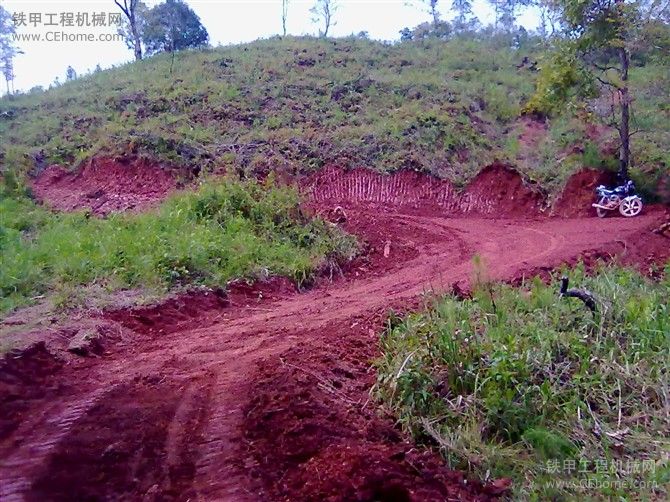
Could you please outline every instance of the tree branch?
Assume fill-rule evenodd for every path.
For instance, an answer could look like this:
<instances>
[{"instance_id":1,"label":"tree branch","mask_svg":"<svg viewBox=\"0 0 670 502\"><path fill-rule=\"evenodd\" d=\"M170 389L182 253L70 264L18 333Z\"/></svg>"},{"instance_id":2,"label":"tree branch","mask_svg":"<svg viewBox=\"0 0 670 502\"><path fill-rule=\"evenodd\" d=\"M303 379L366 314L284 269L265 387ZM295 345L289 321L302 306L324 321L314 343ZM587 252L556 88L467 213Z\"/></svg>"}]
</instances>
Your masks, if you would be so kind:
<instances>
[{"instance_id":1,"label":"tree branch","mask_svg":"<svg viewBox=\"0 0 670 502\"><path fill-rule=\"evenodd\" d=\"M593 312L597 312L597 301L594 295L590 291L583 289L568 289L569 278L565 277L561 277L561 287L559 296L564 297L572 297L577 298L583 302L586 307Z\"/></svg>"},{"instance_id":2,"label":"tree branch","mask_svg":"<svg viewBox=\"0 0 670 502\"><path fill-rule=\"evenodd\" d=\"M616 67L610 66L601 66L598 64L594 62L590 63L596 68L604 72L611 70L619 71L620 69Z\"/></svg>"},{"instance_id":3,"label":"tree branch","mask_svg":"<svg viewBox=\"0 0 670 502\"><path fill-rule=\"evenodd\" d=\"M621 87L611 82L604 80L601 78L597 76L595 78L601 83L604 85L606 85L614 88L618 90L621 90Z\"/></svg>"},{"instance_id":4,"label":"tree branch","mask_svg":"<svg viewBox=\"0 0 670 502\"><path fill-rule=\"evenodd\" d=\"M129 19L131 15L126 0L124 0L123 5L120 4L118 0L114 0L114 2L122 11Z\"/></svg>"}]
</instances>

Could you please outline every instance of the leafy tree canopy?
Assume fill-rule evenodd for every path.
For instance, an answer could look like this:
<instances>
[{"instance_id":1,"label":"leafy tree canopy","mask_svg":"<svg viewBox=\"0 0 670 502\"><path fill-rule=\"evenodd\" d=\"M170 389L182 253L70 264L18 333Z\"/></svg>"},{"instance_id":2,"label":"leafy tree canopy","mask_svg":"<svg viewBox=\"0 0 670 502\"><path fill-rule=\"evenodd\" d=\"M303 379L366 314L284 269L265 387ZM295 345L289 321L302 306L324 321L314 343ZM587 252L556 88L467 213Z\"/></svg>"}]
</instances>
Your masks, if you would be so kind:
<instances>
[{"instance_id":1,"label":"leafy tree canopy","mask_svg":"<svg viewBox=\"0 0 670 502\"><path fill-rule=\"evenodd\" d=\"M172 52L189 48L195 48L207 45L209 36L206 30L193 10L181 0L168 0L147 11L143 24L142 38L148 54L154 54L160 52Z\"/></svg>"}]
</instances>

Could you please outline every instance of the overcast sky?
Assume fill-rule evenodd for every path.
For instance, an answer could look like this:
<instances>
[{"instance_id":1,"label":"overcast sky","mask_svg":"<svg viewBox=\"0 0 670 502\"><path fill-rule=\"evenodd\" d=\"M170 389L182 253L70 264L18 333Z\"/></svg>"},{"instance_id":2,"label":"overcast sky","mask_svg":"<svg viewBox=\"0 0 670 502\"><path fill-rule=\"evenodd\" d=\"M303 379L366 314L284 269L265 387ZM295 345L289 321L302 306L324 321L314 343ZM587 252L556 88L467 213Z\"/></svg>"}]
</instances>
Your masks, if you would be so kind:
<instances>
[{"instance_id":1,"label":"overcast sky","mask_svg":"<svg viewBox=\"0 0 670 502\"><path fill-rule=\"evenodd\" d=\"M103 15L108 20L108 13L120 12L112 0L0 0L0 4L13 13L24 13L27 25L16 28L20 34L35 34L41 37L41 41L24 41L17 44L24 53L15 59L15 90L26 90L36 85L48 86L57 76L63 82L67 66L72 65L79 75L93 69L98 63L103 68L130 61L133 56L122 41L92 41L80 42L54 41L60 32L68 34L83 33L92 34L96 39L101 35L116 33L116 26L76 26L77 13L87 13L90 23L94 13ZM268 37L281 32L281 0L186 0L208 30L212 45L227 45ZM332 35L341 36L366 30L372 38L384 40L398 40L400 28L414 26L430 19L427 12L407 4L407 0L339 0ZM318 26L313 23L309 11L314 0L292 0L289 7L288 30L292 35L318 34ZM485 0L473 0L473 11L484 25L493 21L493 12ZM538 17L532 9L519 14L519 23L528 29L536 27ZM440 10L446 20L453 17L450 1L441 1ZM61 14L75 16L75 26L61 26ZM41 14L41 20L34 19L30 23L30 14ZM148 6L158 4L159 0L145 0ZM56 26L46 26L51 22Z\"/></svg>"}]
</instances>

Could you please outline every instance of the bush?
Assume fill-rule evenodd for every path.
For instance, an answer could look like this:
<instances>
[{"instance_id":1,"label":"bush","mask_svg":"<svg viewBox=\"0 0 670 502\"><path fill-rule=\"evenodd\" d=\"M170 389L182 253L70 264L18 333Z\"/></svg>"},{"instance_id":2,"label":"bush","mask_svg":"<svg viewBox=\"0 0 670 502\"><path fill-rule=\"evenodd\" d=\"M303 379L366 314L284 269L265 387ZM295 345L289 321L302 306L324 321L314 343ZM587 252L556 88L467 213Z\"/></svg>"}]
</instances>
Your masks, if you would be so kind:
<instances>
[{"instance_id":1,"label":"bush","mask_svg":"<svg viewBox=\"0 0 670 502\"><path fill-rule=\"evenodd\" d=\"M328 260L345 260L351 258L356 249L355 240L320 220L305 217L299 209L297 191L275 186L270 179L266 184L228 180L208 182L195 192L176 195L154 211L136 215L116 214L104 219L89 218L85 213L51 214L26 199L3 197L0 206L3 216L0 239L3 258L0 264L0 313L27 302L30 298L64 284L79 285L102 283L114 288L127 287L144 287L158 291L191 284L222 286L233 277L253 278L269 274L290 276L299 284L310 280L315 271Z\"/></svg>"}]
</instances>

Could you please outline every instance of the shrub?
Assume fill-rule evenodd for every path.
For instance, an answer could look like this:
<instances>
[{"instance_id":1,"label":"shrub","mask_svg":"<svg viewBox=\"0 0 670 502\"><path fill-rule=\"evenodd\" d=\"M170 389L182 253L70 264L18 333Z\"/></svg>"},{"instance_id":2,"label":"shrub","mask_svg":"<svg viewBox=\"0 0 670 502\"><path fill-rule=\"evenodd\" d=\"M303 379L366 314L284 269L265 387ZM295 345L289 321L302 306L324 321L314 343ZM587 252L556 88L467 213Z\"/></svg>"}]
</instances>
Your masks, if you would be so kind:
<instances>
[{"instance_id":1,"label":"shrub","mask_svg":"<svg viewBox=\"0 0 670 502\"><path fill-rule=\"evenodd\" d=\"M195 284L222 286L233 277L253 278L268 274L289 276L300 284L308 281L319 267L328 260L346 260L354 255L356 247L353 239L320 220L307 218L300 212L296 190L274 186L272 180L262 183L227 180L207 182L196 191L175 195L154 211L143 214L114 214L105 219L89 218L85 213L51 214L26 199L3 197L0 204L3 215L0 240L3 258L0 264L0 313L26 302L32 297L64 284L78 285L105 283L115 287L142 287L162 291L179 286Z\"/></svg>"}]
</instances>

